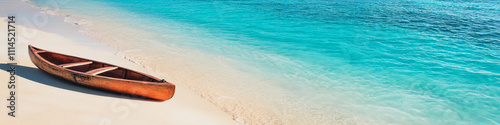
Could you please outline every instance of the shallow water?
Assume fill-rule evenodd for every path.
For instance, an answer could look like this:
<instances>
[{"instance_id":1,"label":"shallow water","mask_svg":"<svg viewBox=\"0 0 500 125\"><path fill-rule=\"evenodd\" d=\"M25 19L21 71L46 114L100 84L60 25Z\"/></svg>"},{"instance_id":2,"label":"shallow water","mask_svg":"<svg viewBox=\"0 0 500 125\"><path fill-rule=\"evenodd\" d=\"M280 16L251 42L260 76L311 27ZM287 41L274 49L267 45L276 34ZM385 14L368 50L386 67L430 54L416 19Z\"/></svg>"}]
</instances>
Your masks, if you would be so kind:
<instances>
[{"instance_id":1,"label":"shallow water","mask_svg":"<svg viewBox=\"0 0 500 125\"><path fill-rule=\"evenodd\" d=\"M186 68L190 71L175 71L190 74L199 81L187 85L231 114L239 121L247 123L296 123L333 124L338 123L359 124L500 124L500 106L500 3L496 1L429 0L425 1L395 0L381 2L368 0L338 1L311 0L305 1L274 0L266 1L175 1L153 0L149 1L129 0L109 0L97 1L91 0L59 2L55 7L53 3L30 0L39 6L61 10L60 15L68 15L67 21L78 24L82 32L120 50L122 56L159 72L167 73L174 69ZM261 113L272 115L268 118L263 118ZM260 102L250 107L247 102Z\"/></svg>"}]
</instances>

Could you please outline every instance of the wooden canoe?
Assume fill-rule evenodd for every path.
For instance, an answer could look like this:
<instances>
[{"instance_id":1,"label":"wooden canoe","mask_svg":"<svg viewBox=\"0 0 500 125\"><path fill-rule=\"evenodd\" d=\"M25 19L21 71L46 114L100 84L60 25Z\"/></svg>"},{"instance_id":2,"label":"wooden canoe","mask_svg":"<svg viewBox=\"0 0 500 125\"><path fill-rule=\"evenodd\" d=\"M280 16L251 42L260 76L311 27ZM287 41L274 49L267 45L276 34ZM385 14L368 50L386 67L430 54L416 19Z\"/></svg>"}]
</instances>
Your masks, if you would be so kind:
<instances>
[{"instance_id":1,"label":"wooden canoe","mask_svg":"<svg viewBox=\"0 0 500 125\"><path fill-rule=\"evenodd\" d=\"M142 73L117 66L105 63L82 58L61 54L37 48L29 45L29 55L33 63L40 69L48 73L82 85L93 87L110 91L121 93L141 96L163 101L173 97L175 90L175 85L158 78Z\"/></svg>"}]
</instances>

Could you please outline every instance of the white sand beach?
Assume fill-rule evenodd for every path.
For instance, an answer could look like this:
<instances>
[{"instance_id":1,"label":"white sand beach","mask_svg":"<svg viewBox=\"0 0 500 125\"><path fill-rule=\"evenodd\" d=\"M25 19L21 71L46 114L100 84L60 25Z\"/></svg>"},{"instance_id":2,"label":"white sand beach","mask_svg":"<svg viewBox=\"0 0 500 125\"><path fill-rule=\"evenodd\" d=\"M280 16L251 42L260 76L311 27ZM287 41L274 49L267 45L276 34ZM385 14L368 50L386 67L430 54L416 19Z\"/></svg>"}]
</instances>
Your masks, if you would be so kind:
<instances>
[{"instance_id":1,"label":"white sand beach","mask_svg":"<svg viewBox=\"0 0 500 125\"><path fill-rule=\"evenodd\" d=\"M0 38L4 43L0 44L1 62L0 80L3 84L0 88L1 109L0 124L4 125L13 124L70 124L74 125L79 124L119 125L130 124L170 124L175 125L198 124L211 124L215 125L234 124L240 124L218 107L181 85L183 83L176 83L176 92L173 99L162 102L147 101L131 98L117 94L80 86L68 81L50 75L37 68L31 61L28 55L28 44L44 49L52 51L100 61L124 67L169 80L169 76L162 76L116 55L117 51L106 45L93 40L79 33L74 25L69 24L63 21L64 17L44 14L37 9L24 2L16 0L9 1L0 1ZM15 15L16 43L16 82L15 93L16 101L15 118L6 114L11 111L7 108L10 89L6 88L10 76L8 71L10 65L4 64L9 62L7 56L7 15Z\"/></svg>"}]
</instances>

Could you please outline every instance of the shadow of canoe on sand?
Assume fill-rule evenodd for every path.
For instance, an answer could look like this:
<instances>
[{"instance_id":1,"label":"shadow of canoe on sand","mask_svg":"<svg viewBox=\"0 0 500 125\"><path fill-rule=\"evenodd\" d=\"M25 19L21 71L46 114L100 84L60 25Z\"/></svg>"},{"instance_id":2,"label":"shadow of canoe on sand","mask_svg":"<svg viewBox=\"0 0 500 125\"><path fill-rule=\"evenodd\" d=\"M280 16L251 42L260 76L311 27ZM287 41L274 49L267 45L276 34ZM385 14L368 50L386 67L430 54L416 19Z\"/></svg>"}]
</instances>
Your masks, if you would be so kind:
<instances>
[{"instance_id":1,"label":"shadow of canoe on sand","mask_svg":"<svg viewBox=\"0 0 500 125\"><path fill-rule=\"evenodd\" d=\"M143 97L133 95L129 95L113 92L85 86L78 84L72 82L49 74L37 68L28 67L20 65L13 65L2 63L4 64L0 64L0 69L6 72L8 72L9 71L11 66L15 66L16 77L17 76L22 77L32 81L50 86L62 89L70 90L76 92L101 96L116 98L130 99L134 100L151 101L160 102L155 100ZM3 77L7 77L9 76L5 76ZM21 84L23 83L18 83Z\"/></svg>"}]
</instances>

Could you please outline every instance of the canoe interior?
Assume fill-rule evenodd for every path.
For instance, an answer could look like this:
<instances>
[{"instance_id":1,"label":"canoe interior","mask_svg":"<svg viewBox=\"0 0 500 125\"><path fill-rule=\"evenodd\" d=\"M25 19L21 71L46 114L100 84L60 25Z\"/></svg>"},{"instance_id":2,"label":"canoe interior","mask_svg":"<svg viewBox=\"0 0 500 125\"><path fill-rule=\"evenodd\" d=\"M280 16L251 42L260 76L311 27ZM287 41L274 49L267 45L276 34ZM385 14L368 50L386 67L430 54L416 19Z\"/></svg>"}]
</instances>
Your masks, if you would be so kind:
<instances>
[{"instance_id":1,"label":"canoe interior","mask_svg":"<svg viewBox=\"0 0 500 125\"><path fill-rule=\"evenodd\" d=\"M67 69L84 73L97 69L105 67L116 67L116 66L103 63L85 59L69 56L51 52L46 52L43 50L38 49L33 47L41 57L50 62L56 65L60 66L66 64L76 63L83 62L87 62L91 61L92 63L82 65L67 67L65 68ZM155 82L162 82L156 79L155 79L143 74L130 70L125 69L120 67L117 68L97 74L96 75L109 77L123 79L142 81Z\"/></svg>"}]
</instances>

